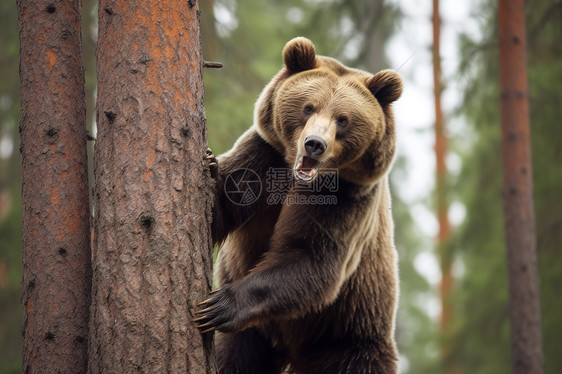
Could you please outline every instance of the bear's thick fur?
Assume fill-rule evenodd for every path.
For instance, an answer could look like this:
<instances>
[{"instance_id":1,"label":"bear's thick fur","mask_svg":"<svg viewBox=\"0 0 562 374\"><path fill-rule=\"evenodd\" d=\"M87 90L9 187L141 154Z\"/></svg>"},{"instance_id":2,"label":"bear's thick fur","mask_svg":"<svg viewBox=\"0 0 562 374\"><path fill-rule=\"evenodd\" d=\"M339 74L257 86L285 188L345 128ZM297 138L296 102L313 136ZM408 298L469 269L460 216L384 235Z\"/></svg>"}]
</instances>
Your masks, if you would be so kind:
<instances>
[{"instance_id":1,"label":"bear's thick fur","mask_svg":"<svg viewBox=\"0 0 562 374\"><path fill-rule=\"evenodd\" d=\"M390 104L402 94L402 81L395 71L385 70L374 75L346 67L334 59L316 55L313 43L306 38L295 38L287 43L283 51L284 67L265 88L256 104L254 125L240 138L229 152L218 157L217 193L213 221L213 241L222 244L215 272L219 287L202 305L196 320L203 331L220 330L216 337L217 359L220 373L279 373L285 371L296 373L397 373L397 352L394 339L395 315L398 295L397 260L393 240L393 226L387 177L395 152L395 127Z\"/></svg>"}]
</instances>

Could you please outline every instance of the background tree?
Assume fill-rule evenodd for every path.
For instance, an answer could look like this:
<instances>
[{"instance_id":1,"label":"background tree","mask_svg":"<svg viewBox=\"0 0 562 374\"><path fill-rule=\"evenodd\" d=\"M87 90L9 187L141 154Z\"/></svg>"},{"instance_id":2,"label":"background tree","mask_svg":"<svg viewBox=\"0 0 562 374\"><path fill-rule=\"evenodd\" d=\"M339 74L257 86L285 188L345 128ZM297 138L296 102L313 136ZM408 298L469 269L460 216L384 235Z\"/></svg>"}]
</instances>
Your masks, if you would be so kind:
<instances>
[{"instance_id":1,"label":"background tree","mask_svg":"<svg viewBox=\"0 0 562 374\"><path fill-rule=\"evenodd\" d=\"M48 3L22 0L17 2L20 33L21 132L23 223L23 291L24 317L22 330L24 338L23 365L25 372L32 373L44 372L48 367L61 372L86 372L87 346L91 281L85 123L84 74L81 53L80 18L80 1L59 1Z\"/></svg>"},{"instance_id":2,"label":"background tree","mask_svg":"<svg viewBox=\"0 0 562 374\"><path fill-rule=\"evenodd\" d=\"M463 35L462 41L460 78L465 82L464 101L459 113L466 119L468 125L454 145L462 152L463 168L454 187L466 207L466 218L451 243L462 256L464 275L459 282L459 291L455 296L455 303L458 307L454 349L460 358L467 373L511 373L510 332L505 238L502 205L502 170L500 153L501 145L499 90L498 10L496 1L489 0L484 2L473 11L480 16L481 41L471 35ZM562 47L558 41L562 33L562 1L538 0L526 9L529 105L532 128L531 147L533 151L532 159L538 260L541 289L541 317L545 373L562 372L562 358L559 353L562 325L562 304L557 285L562 282L562 253L559 248L562 241L562 211L553 207L562 205L562 169L558 167L562 148L562 128L553 125L560 116L561 88L552 82L562 81L562 67L558 62L562 57Z\"/></svg>"},{"instance_id":3,"label":"background tree","mask_svg":"<svg viewBox=\"0 0 562 374\"><path fill-rule=\"evenodd\" d=\"M203 107L202 62L197 3L178 0L124 1L118 2L102 0L99 4L97 131L95 150L95 227L94 264L89 371L93 373L144 371L153 373L170 372L208 373L215 372L211 334L201 335L192 322L194 307L210 292L212 259L210 231L211 205L211 180L205 157L207 145L205 120Z\"/></svg>"},{"instance_id":4,"label":"background tree","mask_svg":"<svg viewBox=\"0 0 562 374\"><path fill-rule=\"evenodd\" d=\"M448 340L452 333L453 310L452 305L453 283L454 279L452 273L452 249L448 244L451 234L451 227L448 215L449 206L448 201L448 175L446 162L447 150L447 139L445 121L441 101L443 89L440 48L441 30L441 20L439 8L439 0L433 0L432 27L433 33L432 54L435 120L435 142L436 178L435 187L436 214L439 227L437 238L437 252L440 263L441 279L439 286L439 294L441 305L441 310L439 322L439 332L442 340L441 349L442 363L447 373L455 372L455 364L451 358Z\"/></svg>"},{"instance_id":5,"label":"background tree","mask_svg":"<svg viewBox=\"0 0 562 374\"><path fill-rule=\"evenodd\" d=\"M524 0L511 1L500 0L498 14L501 112L503 176L503 199L509 280L509 300L511 328L512 371L517 374L543 372L542 344L540 326L539 286L538 281L533 193L530 136L526 51L525 6Z\"/></svg>"}]
</instances>

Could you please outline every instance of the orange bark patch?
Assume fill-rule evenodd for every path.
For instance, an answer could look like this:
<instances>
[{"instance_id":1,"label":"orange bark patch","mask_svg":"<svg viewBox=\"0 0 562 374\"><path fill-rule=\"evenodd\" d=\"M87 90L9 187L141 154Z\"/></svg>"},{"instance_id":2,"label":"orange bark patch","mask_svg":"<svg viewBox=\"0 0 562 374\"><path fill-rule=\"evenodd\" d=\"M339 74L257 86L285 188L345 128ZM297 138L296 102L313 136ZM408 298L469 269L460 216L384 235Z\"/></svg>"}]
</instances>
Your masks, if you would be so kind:
<instances>
[{"instance_id":1,"label":"orange bark patch","mask_svg":"<svg viewBox=\"0 0 562 374\"><path fill-rule=\"evenodd\" d=\"M152 177L153 176L153 172L152 171L148 169L148 170L143 171L142 175L142 179L144 182L148 182Z\"/></svg>"},{"instance_id":2,"label":"orange bark patch","mask_svg":"<svg viewBox=\"0 0 562 374\"><path fill-rule=\"evenodd\" d=\"M47 50L47 55L48 67L51 68L54 66L57 60L57 57L55 53L51 50Z\"/></svg>"},{"instance_id":3,"label":"orange bark patch","mask_svg":"<svg viewBox=\"0 0 562 374\"><path fill-rule=\"evenodd\" d=\"M184 96L179 88L174 91L174 102L177 103L181 103L184 98Z\"/></svg>"},{"instance_id":4,"label":"orange bark patch","mask_svg":"<svg viewBox=\"0 0 562 374\"><path fill-rule=\"evenodd\" d=\"M75 236L79 234L82 227L82 221L79 216L76 215L71 218L68 222L66 233L67 231L67 233ZM75 207L76 211L79 211L80 207Z\"/></svg>"},{"instance_id":5,"label":"orange bark patch","mask_svg":"<svg viewBox=\"0 0 562 374\"><path fill-rule=\"evenodd\" d=\"M51 190L50 198L50 202L54 205L58 205L60 196L58 191L56 187L54 185Z\"/></svg>"},{"instance_id":6,"label":"orange bark patch","mask_svg":"<svg viewBox=\"0 0 562 374\"><path fill-rule=\"evenodd\" d=\"M146 161L146 167L150 169L153 165L155 161L156 157L156 151L154 148L150 148L148 151L148 155Z\"/></svg>"},{"instance_id":7,"label":"orange bark patch","mask_svg":"<svg viewBox=\"0 0 562 374\"><path fill-rule=\"evenodd\" d=\"M171 46L171 44L166 44L164 48L164 56L168 59L168 63L170 63L169 60L171 60L173 56L174 52L174 50Z\"/></svg>"}]
</instances>

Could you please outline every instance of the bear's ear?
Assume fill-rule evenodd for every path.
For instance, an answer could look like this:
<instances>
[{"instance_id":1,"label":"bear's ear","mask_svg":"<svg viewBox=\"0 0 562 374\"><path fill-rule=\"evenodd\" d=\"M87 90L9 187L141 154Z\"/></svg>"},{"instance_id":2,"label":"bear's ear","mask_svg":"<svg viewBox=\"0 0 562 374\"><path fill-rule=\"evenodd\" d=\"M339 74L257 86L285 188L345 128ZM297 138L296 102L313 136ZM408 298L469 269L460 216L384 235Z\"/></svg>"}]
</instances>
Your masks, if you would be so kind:
<instances>
[{"instance_id":1,"label":"bear's ear","mask_svg":"<svg viewBox=\"0 0 562 374\"><path fill-rule=\"evenodd\" d=\"M302 37L298 37L289 41L285 46L283 50L283 57L285 65L290 74L295 74L299 72L312 69L316 67L316 53L314 44L309 39Z\"/></svg>"},{"instance_id":2,"label":"bear's ear","mask_svg":"<svg viewBox=\"0 0 562 374\"><path fill-rule=\"evenodd\" d=\"M387 105L397 100L401 96L403 87L402 80L400 76L393 70L383 70L366 80L366 86L382 105Z\"/></svg>"}]
</instances>

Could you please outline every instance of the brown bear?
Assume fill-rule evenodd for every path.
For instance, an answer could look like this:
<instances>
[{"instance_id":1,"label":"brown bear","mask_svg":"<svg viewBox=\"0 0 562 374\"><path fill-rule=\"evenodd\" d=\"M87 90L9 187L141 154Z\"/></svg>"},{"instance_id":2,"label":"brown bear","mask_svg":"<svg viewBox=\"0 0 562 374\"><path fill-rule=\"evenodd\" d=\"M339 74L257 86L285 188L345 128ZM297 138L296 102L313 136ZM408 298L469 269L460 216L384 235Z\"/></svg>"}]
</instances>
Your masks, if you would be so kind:
<instances>
[{"instance_id":1,"label":"brown bear","mask_svg":"<svg viewBox=\"0 0 562 374\"><path fill-rule=\"evenodd\" d=\"M241 136L230 151L218 157L217 186L212 230L214 242L221 244L215 272L219 287L201 306L196 322L203 332L219 331L216 337L217 362L220 373L397 373L397 352L394 339L395 317L398 293L397 259L393 241L393 225L387 176L395 154L395 127L391 105L402 93L402 80L395 71L385 70L374 75L344 66L335 59L317 55L312 41L301 37L289 41L283 51L284 67L265 88L256 104L254 125Z\"/></svg>"}]
</instances>

